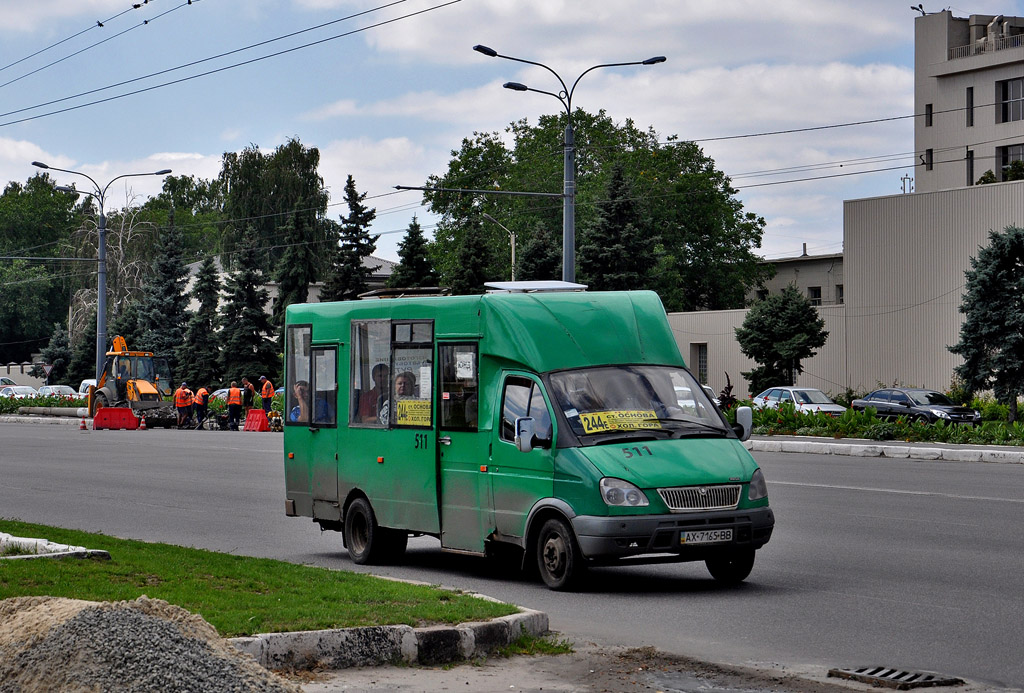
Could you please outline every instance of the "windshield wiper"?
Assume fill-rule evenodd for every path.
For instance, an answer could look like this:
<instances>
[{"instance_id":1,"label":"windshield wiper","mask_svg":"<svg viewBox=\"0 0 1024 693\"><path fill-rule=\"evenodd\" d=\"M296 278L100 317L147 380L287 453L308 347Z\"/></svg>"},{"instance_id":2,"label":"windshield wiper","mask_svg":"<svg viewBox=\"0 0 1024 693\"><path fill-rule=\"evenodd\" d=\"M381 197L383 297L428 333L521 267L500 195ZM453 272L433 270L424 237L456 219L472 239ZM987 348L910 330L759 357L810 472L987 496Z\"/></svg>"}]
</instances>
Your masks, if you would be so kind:
<instances>
[{"instance_id":1,"label":"windshield wiper","mask_svg":"<svg viewBox=\"0 0 1024 693\"><path fill-rule=\"evenodd\" d=\"M683 431L676 431L674 437L681 437L709 433L713 433L724 436L728 435L730 430L697 420L685 418L657 418L646 420L648 421L667 422L681 424L685 426L697 428L702 430L689 432Z\"/></svg>"}]
</instances>

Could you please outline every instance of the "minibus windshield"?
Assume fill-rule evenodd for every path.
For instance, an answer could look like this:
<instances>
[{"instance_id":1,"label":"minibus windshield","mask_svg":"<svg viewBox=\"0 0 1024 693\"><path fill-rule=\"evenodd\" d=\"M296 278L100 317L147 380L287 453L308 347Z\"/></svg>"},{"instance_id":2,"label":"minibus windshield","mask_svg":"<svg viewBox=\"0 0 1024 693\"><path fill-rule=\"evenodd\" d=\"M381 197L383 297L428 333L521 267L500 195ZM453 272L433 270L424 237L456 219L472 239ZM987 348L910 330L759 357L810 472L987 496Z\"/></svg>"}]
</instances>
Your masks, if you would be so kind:
<instances>
[{"instance_id":1,"label":"minibus windshield","mask_svg":"<svg viewBox=\"0 0 1024 693\"><path fill-rule=\"evenodd\" d=\"M662 435L726 435L729 429L703 389L688 371L679 367L627 365L562 371L551 374L550 381L554 401L578 437L630 431L644 431Z\"/></svg>"}]
</instances>

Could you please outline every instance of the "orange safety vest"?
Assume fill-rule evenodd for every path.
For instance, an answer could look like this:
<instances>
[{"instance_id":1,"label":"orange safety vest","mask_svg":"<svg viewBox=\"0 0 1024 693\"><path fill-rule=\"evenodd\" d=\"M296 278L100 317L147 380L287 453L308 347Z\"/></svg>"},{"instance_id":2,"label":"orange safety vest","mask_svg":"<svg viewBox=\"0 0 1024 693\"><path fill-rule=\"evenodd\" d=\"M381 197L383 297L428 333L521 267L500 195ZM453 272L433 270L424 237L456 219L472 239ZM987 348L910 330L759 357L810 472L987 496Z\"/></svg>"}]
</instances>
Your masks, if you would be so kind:
<instances>
[{"instance_id":1,"label":"orange safety vest","mask_svg":"<svg viewBox=\"0 0 1024 693\"><path fill-rule=\"evenodd\" d=\"M193 396L191 391L183 388L178 388L175 393L175 407L187 407L193 405Z\"/></svg>"},{"instance_id":2,"label":"orange safety vest","mask_svg":"<svg viewBox=\"0 0 1024 693\"><path fill-rule=\"evenodd\" d=\"M207 388L201 387L195 394L195 400L197 404L202 405L208 392Z\"/></svg>"},{"instance_id":3,"label":"orange safety vest","mask_svg":"<svg viewBox=\"0 0 1024 693\"><path fill-rule=\"evenodd\" d=\"M227 405L242 405L242 400L241 391L238 387L229 388L228 392Z\"/></svg>"},{"instance_id":4,"label":"orange safety vest","mask_svg":"<svg viewBox=\"0 0 1024 693\"><path fill-rule=\"evenodd\" d=\"M261 390L261 397L265 399L269 398L273 398L274 394L274 389L272 384L269 380L265 380Z\"/></svg>"}]
</instances>

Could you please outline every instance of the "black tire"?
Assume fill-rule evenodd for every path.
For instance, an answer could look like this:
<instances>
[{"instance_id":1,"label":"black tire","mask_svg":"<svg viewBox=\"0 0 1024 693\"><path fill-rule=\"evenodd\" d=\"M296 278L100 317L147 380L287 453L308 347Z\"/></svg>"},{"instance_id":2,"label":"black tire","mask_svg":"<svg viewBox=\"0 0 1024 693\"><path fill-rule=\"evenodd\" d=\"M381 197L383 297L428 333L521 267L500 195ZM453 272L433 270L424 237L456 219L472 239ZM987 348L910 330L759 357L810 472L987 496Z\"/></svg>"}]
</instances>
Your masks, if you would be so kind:
<instances>
[{"instance_id":1,"label":"black tire","mask_svg":"<svg viewBox=\"0 0 1024 693\"><path fill-rule=\"evenodd\" d=\"M345 514L344 529L345 544L354 563L361 565L376 563L379 559L381 529L378 525L370 503L365 498L358 498L350 504Z\"/></svg>"},{"instance_id":2,"label":"black tire","mask_svg":"<svg viewBox=\"0 0 1024 693\"><path fill-rule=\"evenodd\" d=\"M751 549L744 549L722 554L713 558L709 558L705 561L707 569L714 579L722 584L733 585L738 584L747 578L752 570L755 558L755 551Z\"/></svg>"},{"instance_id":3,"label":"black tire","mask_svg":"<svg viewBox=\"0 0 1024 693\"><path fill-rule=\"evenodd\" d=\"M100 392L94 394L92 405L92 415L94 418L98 410L109 406L109 404L106 395Z\"/></svg>"},{"instance_id":4,"label":"black tire","mask_svg":"<svg viewBox=\"0 0 1024 693\"><path fill-rule=\"evenodd\" d=\"M569 589L576 585L585 570L584 561L574 534L566 522L557 518L551 518L544 523L538 536L536 548L536 564L542 579L549 588L556 591L561 591Z\"/></svg>"}]
</instances>

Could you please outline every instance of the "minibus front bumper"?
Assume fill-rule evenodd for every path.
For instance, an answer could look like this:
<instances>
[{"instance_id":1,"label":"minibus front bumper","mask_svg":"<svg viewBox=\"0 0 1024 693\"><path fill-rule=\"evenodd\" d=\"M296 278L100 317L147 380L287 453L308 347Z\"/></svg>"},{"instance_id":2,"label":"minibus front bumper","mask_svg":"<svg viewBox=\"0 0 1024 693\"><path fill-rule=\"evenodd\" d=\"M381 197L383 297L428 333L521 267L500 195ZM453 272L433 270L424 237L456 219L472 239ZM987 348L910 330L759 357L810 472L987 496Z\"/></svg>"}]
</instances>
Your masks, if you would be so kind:
<instances>
[{"instance_id":1,"label":"minibus front bumper","mask_svg":"<svg viewBox=\"0 0 1024 693\"><path fill-rule=\"evenodd\" d=\"M699 560L723 550L746 548L758 549L769 541L774 525L774 514L769 506L749 509L695 513L634 516L576 516L571 520L583 556L591 561L613 560L656 553L677 560ZM730 539L722 540L729 534L720 530L732 530ZM694 540L684 544L683 537Z\"/></svg>"}]
</instances>

